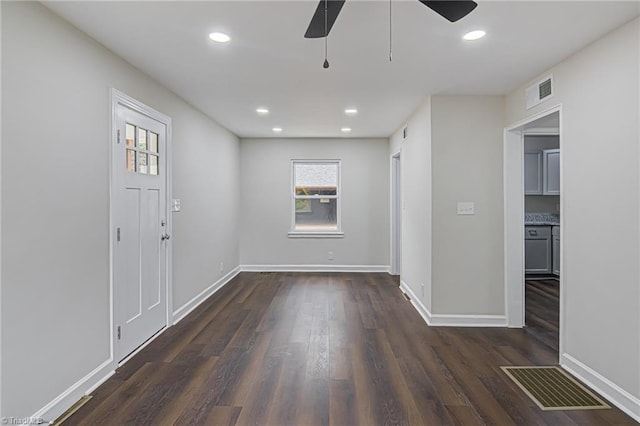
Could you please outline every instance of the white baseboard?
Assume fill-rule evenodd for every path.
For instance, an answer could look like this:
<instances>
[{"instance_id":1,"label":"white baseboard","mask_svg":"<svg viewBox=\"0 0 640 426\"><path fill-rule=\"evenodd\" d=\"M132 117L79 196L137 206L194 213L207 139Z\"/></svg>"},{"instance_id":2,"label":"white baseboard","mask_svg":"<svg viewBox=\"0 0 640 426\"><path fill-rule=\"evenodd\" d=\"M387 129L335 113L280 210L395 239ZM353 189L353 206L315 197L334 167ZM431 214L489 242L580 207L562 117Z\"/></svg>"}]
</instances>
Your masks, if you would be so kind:
<instances>
[{"instance_id":1,"label":"white baseboard","mask_svg":"<svg viewBox=\"0 0 640 426\"><path fill-rule=\"evenodd\" d=\"M411 298L411 302L416 309L420 314L428 325L433 326L468 327L507 327L507 322L506 316L496 315L460 315L438 314L433 314L429 311L406 283L401 280L400 288Z\"/></svg>"},{"instance_id":2,"label":"white baseboard","mask_svg":"<svg viewBox=\"0 0 640 426\"><path fill-rule=\"evenodd\" d=\"M640 399L631 394L597 372L567 353L563 353L561 357L560 363L562 367L605 398L614 405L640 423Z\"/></svg>"},{"instance_id":3,"label":"white baseboard","mask_svg":"<svg viewBox=\"0 0 640 426\"><path fill-rule=\"evenodd\" d=\"M431 314L432 321L431 325L436 326L463 327L507 327L507 323L506 316L494 315L455 315Z\"/></svg>"},{"instance_id":4,"label":"white baseboard","mask_svg":"<svg viewBox=\"0 0 640 426\"><path fill-rule=\"evenodd\" d=\"M432 325L431 315L430 311L426 307L415 294L412 290L404 281L400 280L400 288L404 293L408 295L412 304L428 325Z\"/></svg>"},{"instance_id":5,"label":"white baseboard","mask_svg":"<svg viewBox=\"0 0 640 426\"><path fill-rule=\"evenodd\" d=\"M115 362L110 358L97 367L33 415L32 414L31 419L41 419L46 423L51 422L60 416L70 407L84 396L92 392L115 373Z\"/></svg>"},{"instance_id":6,"label":"white baseboard","mask_svg":"<svg viewBox=\"0 0 640 426\"><path fill-rule=\"evenodd\" d=\"M325 264L323 265L241 265L240 270L244 272L347 272L376 273L389 272L389 265L339 265Z\"/></svg>"},{"instance_id":7,"label":"white baseboard","mask_svg":"<svg viewBox=\"0 0 640 426\"><path fill-rule=\"evenodd\" d=\"M239 265L209 287L193 298L188 302L173 312L173 326L185 317L207 299L223 287L240 273L241 268Z\"/></svg>"}]
</instances>

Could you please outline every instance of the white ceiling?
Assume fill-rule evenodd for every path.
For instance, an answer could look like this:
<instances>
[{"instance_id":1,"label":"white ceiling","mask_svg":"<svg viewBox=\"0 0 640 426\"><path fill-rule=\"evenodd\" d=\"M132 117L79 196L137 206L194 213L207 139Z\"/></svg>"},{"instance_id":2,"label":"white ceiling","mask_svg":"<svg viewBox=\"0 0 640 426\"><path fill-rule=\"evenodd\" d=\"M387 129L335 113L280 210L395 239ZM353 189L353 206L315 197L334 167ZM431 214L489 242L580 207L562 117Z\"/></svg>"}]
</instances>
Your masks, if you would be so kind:
<instances>
[{"instance_id":1,"label":"white ceiling","mask_svg":"<svg viewBox=\"0 0 640 426\"><path fill-rule=\"evenodd\" d=\"M317 1L235 1L168 2L45 2L46 6L137 67L241 137L273 137L272 126L284 127L279 137L344 137L339 128L347 126L353 129L349 137L386 137L395 132L428 94L505 94L536 76L586 45L638 15L640 10L639 1L480 1L475 11L457 23L451 24L415 0L393 0L393 61L389 63L389 2L348 0L328 38L330 69L323 69L324 39L304 39L304 34L316 6ZM476 42L463 42L460 37L468 30L485 29L488 36ZM207 38L212 31L225 31L233 40L227 45L216 44ZM360 113L354 117L344 116L345 107L357 107ZM259 106L269 107L271 114L259 117L254 110Z\"/></svg>"}]
</instances>

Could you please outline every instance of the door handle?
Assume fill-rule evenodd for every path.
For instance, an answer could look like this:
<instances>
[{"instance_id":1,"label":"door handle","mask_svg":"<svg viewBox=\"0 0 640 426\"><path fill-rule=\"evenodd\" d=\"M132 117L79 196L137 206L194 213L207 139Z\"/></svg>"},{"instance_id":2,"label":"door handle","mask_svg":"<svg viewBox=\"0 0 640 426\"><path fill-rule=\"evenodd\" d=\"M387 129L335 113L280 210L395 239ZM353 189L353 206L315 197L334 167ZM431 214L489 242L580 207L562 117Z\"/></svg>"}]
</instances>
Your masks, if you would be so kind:
<instances>
[{"instance_id":1,"label":"door handle","mask_svg":"<svg viewBox=\"0 0 640 426\"><path fill-rule=\"evenodd\" d=\"M164 234L161 236L161 240L163 241L168 240L170 239L170 235L166 234Z\"/></svg>"}]
</instances>

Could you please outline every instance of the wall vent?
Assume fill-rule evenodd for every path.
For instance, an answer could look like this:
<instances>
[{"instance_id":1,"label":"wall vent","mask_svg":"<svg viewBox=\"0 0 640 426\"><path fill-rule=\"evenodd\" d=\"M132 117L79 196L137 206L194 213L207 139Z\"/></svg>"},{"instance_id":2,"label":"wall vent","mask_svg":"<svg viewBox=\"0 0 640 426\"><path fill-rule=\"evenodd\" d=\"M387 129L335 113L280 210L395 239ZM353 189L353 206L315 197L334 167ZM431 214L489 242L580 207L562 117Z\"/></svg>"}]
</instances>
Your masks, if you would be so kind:
<instances>
[{"instance_id":1,"label":"wall vent","mask_svg":"<svg viewBox=\"0 0 640 426\"><path fill-rule=\"evenodd\" d=\"M403 132L403 139L406 139L408 135L408 126L405 126L403 129L402 134Z\"/></svg>"},{"instance_id":2,"label":"wall vent","mask_svg":"<svg viewBox=\"0 0 640 426\"><path fill-rule=\"evenodd\" d=\"M529 109L539 104L553 95L553 76L549 76L544 79L533 85L527 88L525 93L526 97L526 109Z\"/></svg>"}]
</instances>

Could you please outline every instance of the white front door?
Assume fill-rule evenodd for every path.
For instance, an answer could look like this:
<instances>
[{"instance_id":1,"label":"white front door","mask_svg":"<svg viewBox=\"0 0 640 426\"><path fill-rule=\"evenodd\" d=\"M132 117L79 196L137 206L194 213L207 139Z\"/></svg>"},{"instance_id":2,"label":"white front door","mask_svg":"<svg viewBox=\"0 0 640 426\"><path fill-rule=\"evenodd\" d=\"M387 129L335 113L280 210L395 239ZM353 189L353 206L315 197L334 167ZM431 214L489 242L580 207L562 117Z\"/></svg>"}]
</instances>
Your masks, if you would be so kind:
<instances>
[{"instance_id":1,"label":"white front door","mask_svg":"<svg viewBox=\"0 0 640 426\"><path fill-rule=\"evenodd\" d=\"M119 103L116 112L116 124L118 133L113 151L113 187L115 239L114 246L114 309L116 340L115 355L119 362L167 325L167 276L166 272L168 232L167 221L167 181L166 177L167 131L166 125Z\"/></svg>"}]
</instances>

